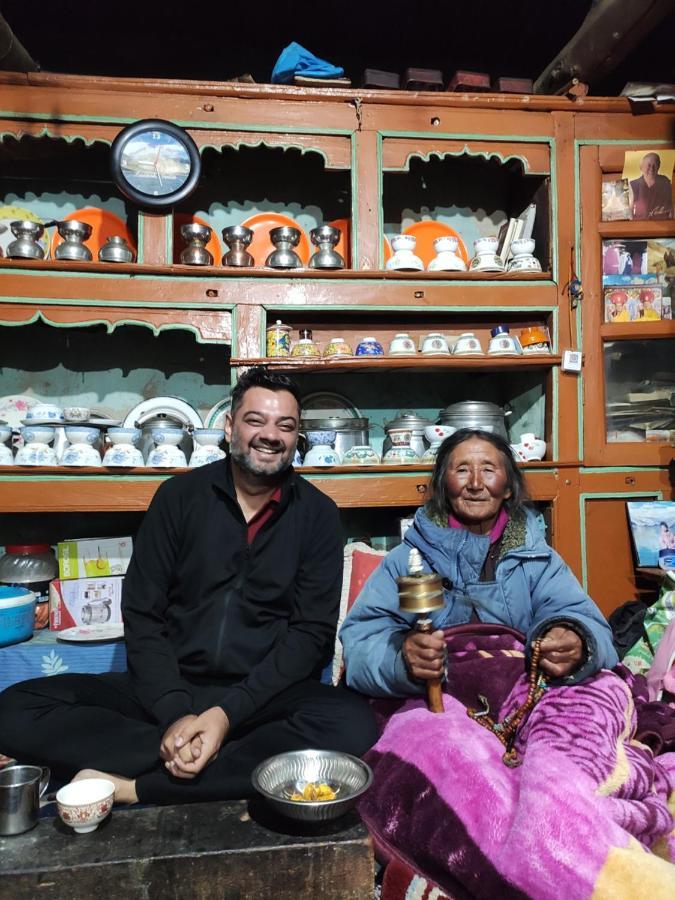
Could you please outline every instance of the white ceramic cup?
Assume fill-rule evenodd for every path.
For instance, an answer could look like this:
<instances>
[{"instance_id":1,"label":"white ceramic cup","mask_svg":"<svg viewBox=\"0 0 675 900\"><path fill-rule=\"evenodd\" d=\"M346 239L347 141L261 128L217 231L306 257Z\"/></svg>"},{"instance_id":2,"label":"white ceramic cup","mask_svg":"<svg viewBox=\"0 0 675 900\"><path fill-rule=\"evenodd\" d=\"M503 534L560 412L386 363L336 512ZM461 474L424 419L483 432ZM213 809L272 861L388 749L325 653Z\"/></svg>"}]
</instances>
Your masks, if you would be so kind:
<instances>
[{"instance_id":1,"label":"white ceramic cup","mask_svg":"<svg viewBox=\"0 0 675 900\"><path fill-rule=\"evenodd\" d=\"M488 354L492 355L509 354L518 354L518 348L515 340L513 336L503 333L491 338L488 345Z\"/></svg>"},{"instance_id":2,"label":"white ceramic cup","mask_svg":"<svg viewBox=\"0 0 675 900\"><path fill-rule=\"evenodd\" d=\"M105 817L109 814L113 804L115 790L113 782L100 778L88 778L72 782L61 788L56 795L58 813L64 823L72 828L78 833L86 833L94 831Z\"/></svg>"},{"instance_id":3,"label":"white ceramic cup","mask_svg":"<svg viewBox=\"0 0 675 900\"><path fill-rule=\"evenodd\" d=\"M409 333L396 333L392 339L389 346L389 354L406 355L415 355L417 351L414 342Z\"/></svg>"},{"instance_id":4,"label":"white ceramic cup","mask_svg":"<svg viewBox=\"0 0 675 900\"><path fill-rule=\"evenodd\" d=\"M464 333L459 336L453 348L453 354L475 354L479 355L483 353L482 347L479 340L474 333Z\"/></svg>"},{"instance_id":5,"label":"white ceramic cup","mask_svg":"<svg viewBox=\"0 0 675 900\"><path fill-rule=\"evenodd\" d=\"M440 333L430 333L423 339L422 350L422 354L449 354L450 350L446 338Z\"/></svg>"}]
</instances>

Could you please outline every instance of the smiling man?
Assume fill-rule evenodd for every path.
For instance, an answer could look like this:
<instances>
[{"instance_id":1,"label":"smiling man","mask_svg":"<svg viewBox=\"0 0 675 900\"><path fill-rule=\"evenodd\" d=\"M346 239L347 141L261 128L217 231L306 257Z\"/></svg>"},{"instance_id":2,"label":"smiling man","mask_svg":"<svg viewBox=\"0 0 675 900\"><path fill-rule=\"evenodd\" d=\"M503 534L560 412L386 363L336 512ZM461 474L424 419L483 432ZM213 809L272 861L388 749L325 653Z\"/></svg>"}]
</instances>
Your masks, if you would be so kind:
<instances>
[{"instance_id":1,"label":"smiling man","mask_svg":"<svg viewBox=\"0 0 675 900\"><path fill-rule=\"evenodd\" d=\"M122 598L129 672L96 676L69 674L17 684L0 696L0 752L27 762L50 765L57 774L69 778L101 773L115 782L117 802L190 802L209 799L237 799L251 795L250 773L260 761L279 752L315 747L363 754L376 739L374 724L366 701L349 690L320 684L320 675L333 653L342 571L342 546L337 508L333 502L292 470L300 419L299 391L293 380L255 367L242 376L235 388L225 430L230 446L229 458L170 479L158 489L139 531Z\"/></svg>"}]
</instances>

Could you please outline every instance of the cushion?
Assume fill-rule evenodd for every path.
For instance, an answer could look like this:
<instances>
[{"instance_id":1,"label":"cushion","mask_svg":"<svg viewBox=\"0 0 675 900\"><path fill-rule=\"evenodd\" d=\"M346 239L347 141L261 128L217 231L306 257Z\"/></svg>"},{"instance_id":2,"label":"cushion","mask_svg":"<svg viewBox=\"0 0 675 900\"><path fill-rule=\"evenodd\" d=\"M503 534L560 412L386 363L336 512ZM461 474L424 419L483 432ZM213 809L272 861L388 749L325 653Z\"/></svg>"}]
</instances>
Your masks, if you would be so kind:
<instances>
[{"instance_id":1,"label":"cushion","mask_svg":"<svg viewBox=\"0 0 675 900\"><path fill-rule=\"evenodd\" d=\"M375 550L363 542L353 542L345 546L344 551L343 579L338 624L338 631L347 614L363 587L368 578L378 566L386 554L386 551ZM341 643L336 635L335 651L333 662L333 684L338 685L343 669L343 653Z\"/></svg>"}]
</instances>

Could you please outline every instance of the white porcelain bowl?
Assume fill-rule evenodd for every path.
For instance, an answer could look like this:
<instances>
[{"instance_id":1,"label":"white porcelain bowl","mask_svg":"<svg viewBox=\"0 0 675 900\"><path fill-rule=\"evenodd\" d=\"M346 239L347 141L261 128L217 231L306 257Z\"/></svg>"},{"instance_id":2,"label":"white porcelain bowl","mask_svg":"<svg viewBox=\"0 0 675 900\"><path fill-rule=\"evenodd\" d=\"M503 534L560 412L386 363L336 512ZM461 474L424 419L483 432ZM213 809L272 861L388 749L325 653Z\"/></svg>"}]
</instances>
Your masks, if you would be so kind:
<instances>
[{"instance_id":1,"label":"white porcelain bowl","mask_svg":"<svg viewBox=\"0 0 675 900\"><path fill-rule=\"evenodd\" d=\"M107 779L95 778L90 778L69 783L60 789L55 796L59 815L65 824L71 827L78 833L88 833L94 831L110 812L113 806L115 789L113 783Z\"/></svg>"},{"instance_id":2,"label":"white porcelain bowl","mask_svg":"<svg viewBox=\"0 0 675 900\"><path fill-rule=\"evenodd\" d=\"M62 408L54 404L42 403L37 403L26 411L26 422L53 422L56 424L64 422L64 413Z\"/></svg>"},{"instance_id":3,"label":"white porcelain bowl","mask_svg":"<svg viewBox=\"0 0 675 900\"><path fill-rule=\"evenodd\" d=\"M55 431L54 427L46 425L31 425L22 427L20 431L24 441L24 445L33 443L44 444L48 444L54 441Z\"/></svg>"},{"instance_id":4,"label":"white porcelain bowl","mask_svg":"<svg viewBox=\"0 0 675 900\"><path fill-rule=\"evenodd\" d=\"M141 430L137 428L115 426L107 429L107 435L113 445L124 444L130 444L135 445L140 441L141 435Z\"/></svg>"},{"instance_id":5,"label":"white porcelain bowl","mask_svg":"<svg viewBox=\"0 0 675 900\"><path fill-rule=\"evenodd\" d=\"M100 433L98 428L90 426L76 425L65 426L65 432L67 440L72 444L85 444L92 446L97 440Z\"/></svg>"},{"instance_id":6,"label":"white porcelain bowl","mask_svg":"<svg viewBox=\"0 0 675 900\"><path fill-rule=\"evenodd\" d=\"M168 428L153 428L151 432L153 441L158 445L178 445L184 437L184 431L180 428L170 427Z\"/></svg>"},{"instance_id":7,"label":"white porcelain bowl","mask_svg":"<svg viewBox=\"0 0 675 900\"><path fill-rule=\"evenodd\" d=\"M436 424L424 427L424 438L431 444L442 442L446 438L454 434L457 429L455 427L445 425Z\"/></svg>"},{"instance_id":8,"label":"white porcelain bowl","mask_svg":"<svg viewBox=\"0 0 675 900\"><path fill-rule=\"evenodd\" d=\"M323 467L340 465L340 457L333 448L328 445L321 445L320 444L311 448L304 457L304 466L308 466Z\"/></svg>"},{"instance_id":9,"label":"white porcelain bowl","mask_svg":"<svg viewBox=\"0 0 675 900\"><path fill-rule=\"evenodd\" d=\"M196 428L193 432L193 438L196 445L205 446L213 445L218 446L224 439L225 434L223 429L207 428Z\"/></svg>"},{"instance_id":10,"label":"white porcelain bowl","mask_svg":"<svg viewBox=\"0 0 675 900\"><path fill-rule=\"evenodd\" d=\"M12 433L12 430L11 426L4 424L0 424L0 444L5 443L10 437Z\"/></svg>"}]
</instances>

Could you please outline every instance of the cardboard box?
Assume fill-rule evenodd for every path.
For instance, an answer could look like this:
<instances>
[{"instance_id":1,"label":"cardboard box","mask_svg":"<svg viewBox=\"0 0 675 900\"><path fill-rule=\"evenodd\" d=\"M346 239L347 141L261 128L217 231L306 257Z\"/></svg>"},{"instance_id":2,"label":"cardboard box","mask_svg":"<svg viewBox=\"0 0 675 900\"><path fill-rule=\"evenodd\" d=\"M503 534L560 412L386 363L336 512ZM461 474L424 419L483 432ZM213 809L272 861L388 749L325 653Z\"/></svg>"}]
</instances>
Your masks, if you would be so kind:
<instances>
[{"instance_id":1,"label":"cardboard box","mask_svg":"<svg viewBox=\"0 0 675 900\"><path fill-rule=\"evenodd\" d=\"M59 631L72 627L79 627L95 624L114 624L122 622L121 601L123 576L102 578L87 578L63 581L58 578L51 582L49 590L49 626L51 631Z\"/></svg>"},{"instance_id":2,"label":"cardboard box","mask_svg":"<svg viewBox=\"0 0 675 900\"><path fill-rule=\"evenodd\" d=\"M60 542L57 546L57 556L59 567L59 576L61 580L123 575L126 573L132 553L132 537L112 537L76 539Z\"/></svg>"}]
</instances>

